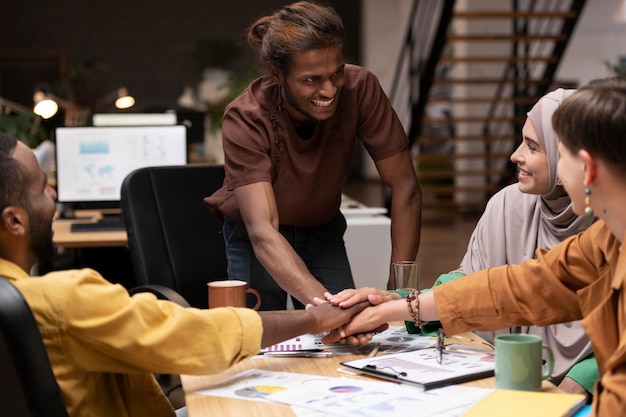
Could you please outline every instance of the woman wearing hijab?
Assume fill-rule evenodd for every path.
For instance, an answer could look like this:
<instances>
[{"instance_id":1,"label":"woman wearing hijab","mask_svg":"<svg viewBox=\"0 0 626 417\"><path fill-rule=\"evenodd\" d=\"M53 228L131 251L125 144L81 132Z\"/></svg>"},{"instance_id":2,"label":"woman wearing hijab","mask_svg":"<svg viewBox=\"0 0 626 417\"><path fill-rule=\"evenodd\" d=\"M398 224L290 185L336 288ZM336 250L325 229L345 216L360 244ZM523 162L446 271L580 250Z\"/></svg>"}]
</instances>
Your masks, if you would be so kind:
<instances>
[{"instance_id":1,"label":"woman wearing hijab","mask_svg":"<svg viewBox=\"0 0 626 417\"><path fill-rule=\"evenodd\" d=\"M471 236L467 251L458 269L449 274L442 275L434 284L438 285L462 275L506 264L518 264L529 258L534 258L538 248L551 249L566 238L587 229L596 219L578 215L573 212L571 201L557 177L558 149L558 139L551 123L552 116L562 101L573 94L576 90L557 89L541 98L527 114L527 119L522 130L522 142L510 158L518 167L518 183L507 186L494 195L489 201L484 212ZM555 364L552 376L553 381L560 383L567 374L561 388L568 391L583 391L571 383L575 382L586 391L592 394L595 381L599 376L596 363L591 355L591 346L588 338L577 321L541 327L531 326L478 334L492 343L496 335L513 331L536 334L542 337L544 341L554 352Z\"/></svg>"},{"instance_id":2,"label":"woman wearing hijab","mask_svg":"<svg viewBox=\"0 0 626 417\"><path fill-rule=\"evenodd\" d=\"M518 167L518 183L509 185L501 190L492 197L471 236L467 251L458 269L453 272L467 274L484 269L505 264L516 264L535 256L535 251L539 248L550 249L566 238L586 229L593 223L594 219L573 213L571 201L557 177L556 173L558 158L558 139L551 125L551 117L562 101L573 94L576 90L558 89L542 97L527 114L527 119L522 130L522 142L510 158Z\"/></svg>"}]
</instances>

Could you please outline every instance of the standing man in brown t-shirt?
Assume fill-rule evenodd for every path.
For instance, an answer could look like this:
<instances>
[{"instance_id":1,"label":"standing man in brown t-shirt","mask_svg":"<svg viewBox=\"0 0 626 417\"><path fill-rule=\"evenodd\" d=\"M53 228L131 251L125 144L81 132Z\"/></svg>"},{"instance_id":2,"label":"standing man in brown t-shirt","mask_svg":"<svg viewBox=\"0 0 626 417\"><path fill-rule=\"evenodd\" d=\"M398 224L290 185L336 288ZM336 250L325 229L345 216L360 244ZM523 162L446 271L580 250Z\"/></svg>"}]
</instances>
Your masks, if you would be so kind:
<instances>
[{"instance_id":1,"label":"standing man in brown t-shirt","mask_svg":"<svg viewBox=\"0 0 626 417\"><path fill-rule=\"evenodd\" d=\"M408 139L400 122L376 77L366 69L345 63L342 52L344 29L340 18L332 8L304 1L289 5L255 22L248 32L249 43L258 50L270 73L254 81L226 108L222 128L226 175L224 186L205 200L214 213L223 218L227 250L229 279L244 279L262 294L262 310L285 308L287 293L293 296L297 308L328 292L355 287L343 240L347 222L340 211L342 183L350 163L357 137L373 159L383 182L390 187L392 200L391 217L392 260L415 260L419 244L421 220L421 194L409 152Z\"/></svg>"}]
</instances>

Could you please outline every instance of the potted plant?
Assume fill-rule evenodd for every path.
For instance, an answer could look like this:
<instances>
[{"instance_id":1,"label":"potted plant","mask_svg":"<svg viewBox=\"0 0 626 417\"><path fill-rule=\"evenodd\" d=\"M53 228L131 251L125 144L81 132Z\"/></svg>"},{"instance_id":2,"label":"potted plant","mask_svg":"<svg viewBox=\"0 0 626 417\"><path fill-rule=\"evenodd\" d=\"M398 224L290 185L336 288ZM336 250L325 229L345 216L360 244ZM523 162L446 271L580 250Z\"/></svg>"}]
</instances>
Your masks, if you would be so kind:
<instances>
[{"instance_id":1,"label":"potted plant","mask_svg":"<svg viewBox=\"0 0 626 417\"><path fill-rule=\"evenodd\" d=\"M219 163L223 162L223 153L221 141L221 134L222 118L226 107L248 84L257 75L249 68L238 68L233 64L240 54L240 49L234 41L220 38L209 38L198 42L195 53L195 59L198 67L202 74L202 78L197 87L197 103L195 107L205 112L205 134L204 157Z\"/></svg>"},{"instance_id":2,"label":"potted plant","mask_svg":"<svg viewBox=\"0 0 626 417\"><path fill-rule=\"evenodd\" d=\"M40 125L40 119L31 111L18 113L0 114L0 131L10 134L26 144L31 148L35 148L41 144L44 140L48 139L48 135L44 128Z\"/></svg>"}]
</instances>

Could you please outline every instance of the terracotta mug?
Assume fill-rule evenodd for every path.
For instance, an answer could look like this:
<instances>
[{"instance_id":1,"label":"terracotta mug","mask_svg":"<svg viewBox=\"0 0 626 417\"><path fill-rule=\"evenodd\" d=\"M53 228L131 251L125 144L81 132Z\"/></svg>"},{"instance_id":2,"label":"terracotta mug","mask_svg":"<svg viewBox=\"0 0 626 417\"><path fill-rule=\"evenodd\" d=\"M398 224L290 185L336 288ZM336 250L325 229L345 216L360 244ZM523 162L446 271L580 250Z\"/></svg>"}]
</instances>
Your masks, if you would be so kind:
<instances>
[{"instance_id":1,"label":"terracotta mug","mask_svg":"<svg viewBox=\"0 0 626 417\"><path fill-rule=\"evenodd\" d=\"M255 289L247 288L247 282L239 280L225 280L221 281L215 281L207 283L208 287L209 308L224 307L247 307L246 294L249 293L255 295L257 301L253 309L256 310L260 307L261 301L260 294Z\"/></svg>"}]
</instances>

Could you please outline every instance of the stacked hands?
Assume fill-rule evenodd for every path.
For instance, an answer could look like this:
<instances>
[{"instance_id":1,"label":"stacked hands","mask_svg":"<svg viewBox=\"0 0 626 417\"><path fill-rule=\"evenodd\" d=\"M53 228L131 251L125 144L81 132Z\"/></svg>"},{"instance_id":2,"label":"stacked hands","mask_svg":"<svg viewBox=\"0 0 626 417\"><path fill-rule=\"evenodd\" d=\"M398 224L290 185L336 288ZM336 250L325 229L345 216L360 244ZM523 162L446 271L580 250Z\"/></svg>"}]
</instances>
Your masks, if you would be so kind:
<instances>
[{"instance_id":1,"label":"stacked hands","mask_svg":"<svg viewBox=\"0 0 626 417\"><path fill-rule=\"evenodd\" d=\"M325 300L318 297L314 298L314 303L318 305L326 303L343 308L348 308L361 303L366 304L366 307L353 316L349 322L338 328L331 331L322 339L323 343L329 344L338 342L347 343L356 346L367 344L372 338L373 333L384 331L388 328L388 321L397 319L393 315L385 305L386 301L400 300L401 296L399 294L375 288L366 287L358 289L346 289L336 294L324 293Z\"/></svg>"}]
</instances>

